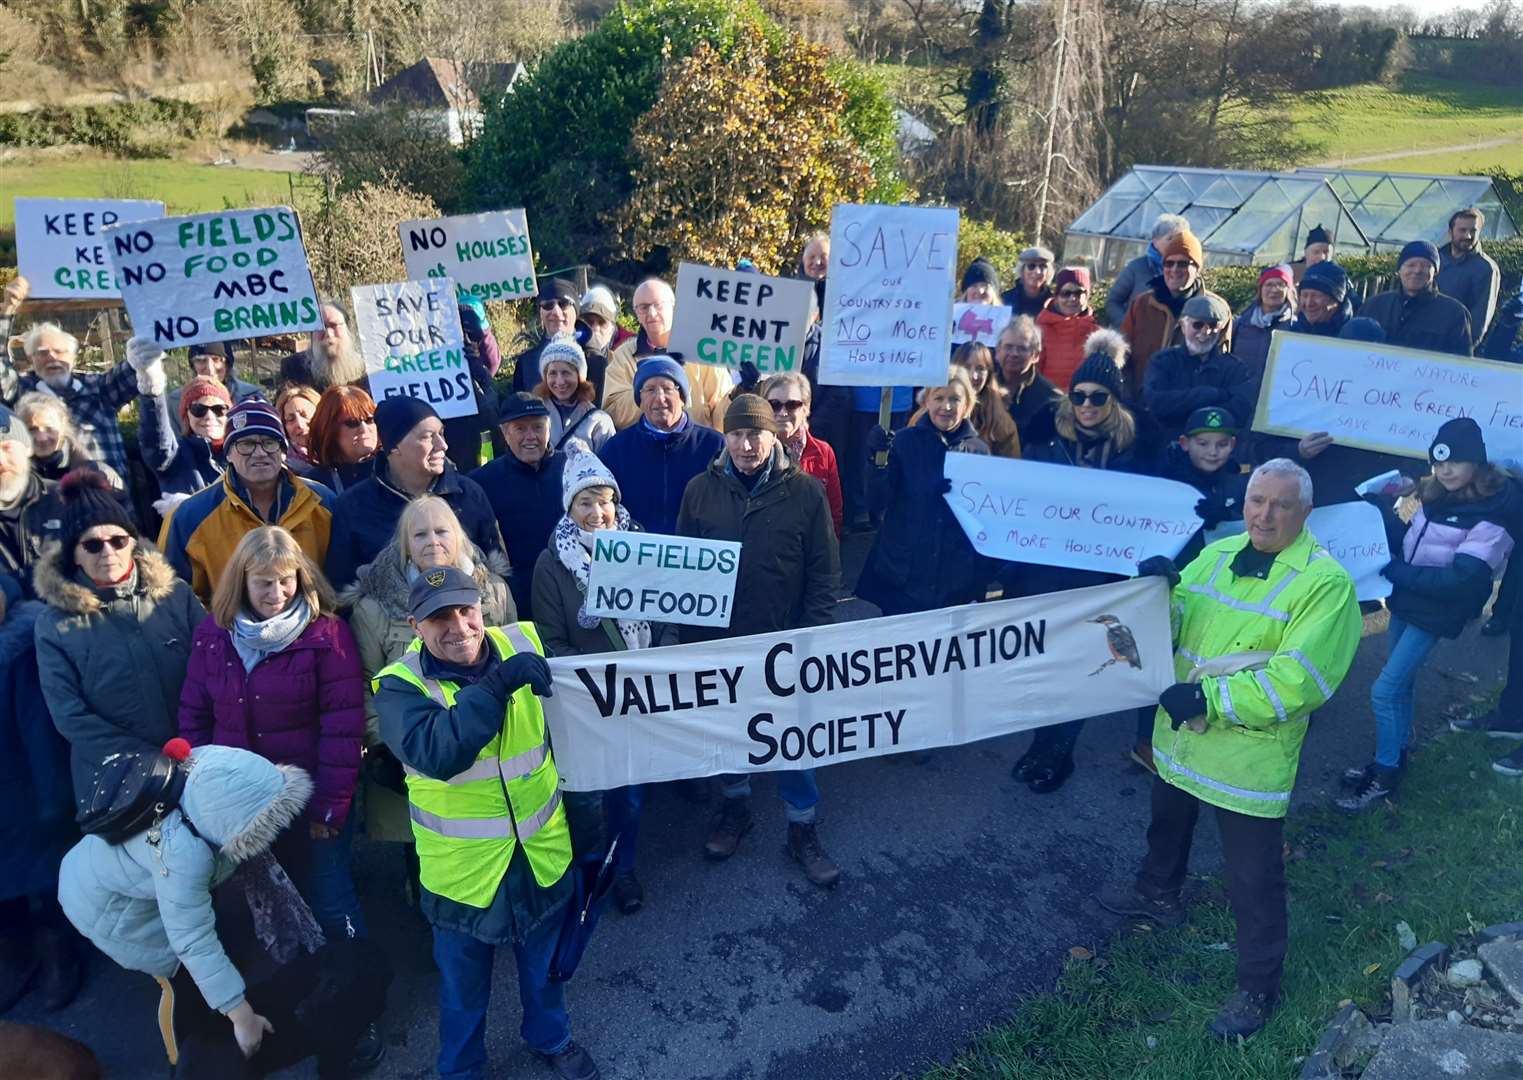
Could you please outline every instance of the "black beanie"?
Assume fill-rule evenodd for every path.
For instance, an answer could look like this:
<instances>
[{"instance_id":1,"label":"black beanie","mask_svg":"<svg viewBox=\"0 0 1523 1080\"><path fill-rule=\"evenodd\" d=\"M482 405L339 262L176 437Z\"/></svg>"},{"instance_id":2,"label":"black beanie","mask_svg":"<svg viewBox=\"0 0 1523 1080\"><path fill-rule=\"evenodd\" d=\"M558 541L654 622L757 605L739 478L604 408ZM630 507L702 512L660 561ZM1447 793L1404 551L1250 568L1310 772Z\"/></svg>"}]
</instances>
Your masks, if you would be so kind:
<instances>
[{"instance_id":1,"label":"black beanie","mask_svg":"<svg viewBox=\"0 0 1523 1080\"><path fill-rule=\"evenodd\" d=\"M969 287L975 284L988 284L998 293L1000 286L997 271L991 263L982 258L977 258L970 263L962 275L960 292L965 293Z\"/></svg>"},{"instance_id":2,"label":"black beanie","mask_svg":"<svg viewBox=\"0 0 1523 1080\"><path fill-rule=\"evenodd\" d=\"M90 529L103 525L115 525L137 540L139 533L126 508L112 490L110 482L104 474L88 465L73 470L62 478L58 491L60 504L58 537L61 543L61 570L70 574L76 569L74 550L81 536Z\"/></svg>"},{"instance_id":3,"label":"black beanie","mask_svg":"<svg viewBox=\"0 0 1523 1080\"><path fill-rule=\"evenodd\" d=\"M1469 417L1459 417L1445 422L1439 429L1429 450L1430 462L1436 464L1446 462L1469 462L1482 466L1487 464L1487 454L1482 430L1476 420Z\"/></svg>"},{"instance_id":4,"label":"black beanie","mask_svg":"<svg viewBox=\"0 0 1523 1080\"><path fill-rule=\"evenodd\" d=\"M418 423L429 418L439 419L436 411L428 404L416 398L400 395L384 399L376 405L374 416L377 427L381 453L385 453L395 448Z\"/></svg>"},{"instance_id":5,"label":"black beanie","mask_svg":"<svg viewBox=\"0 0 1523 1080\"><path fill-rule=\"evenodd\" d=\"M1118 332L1107 330L1097 330L1087 337L1084 344L1085 358L1074 372L1069 382L1070 387L1086 382L1105 386L1113 395L1120 396L1122 387L1122 377L1121 370L1125 363L1127 348L1126 340Z\"/></svg>"}]
</instances>

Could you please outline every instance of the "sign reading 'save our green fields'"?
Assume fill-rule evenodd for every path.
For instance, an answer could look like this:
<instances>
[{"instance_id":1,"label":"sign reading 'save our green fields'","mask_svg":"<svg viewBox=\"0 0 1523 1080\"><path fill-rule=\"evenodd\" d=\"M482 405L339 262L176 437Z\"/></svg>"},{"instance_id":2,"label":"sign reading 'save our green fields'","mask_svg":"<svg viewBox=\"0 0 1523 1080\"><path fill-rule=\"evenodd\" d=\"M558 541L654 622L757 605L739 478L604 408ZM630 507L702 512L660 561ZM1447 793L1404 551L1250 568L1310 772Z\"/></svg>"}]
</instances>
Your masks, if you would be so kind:
<instances>
[{"instance_id":1,"label":"sign reading 'save our green fields'","mask_svg":"<svg viewBox=\"0 0 1523 1080\"><path fill-rule=\"evenodd\" d=\"M168 348L238 338L317 330L322 326L315 286L307 261L297 215L289 206L227 211L120 224L103 230L118 282L136 334Z\"/></svg>"},{"instance_id":2,"label":"sign reading 'save our green fields'","mask_svg":"<svg viewBox=\"0 0 1523 1080\"><path fill-rule=\"evenodd\" d=\"M535 295L537 288L525 210L518 209L400 223L399 227L407 275L412 279L451 277L460 293L487 301L521 299Z\"/></svg>"},{"instance_id":3,"label":"sign reading 'save our green fields'","mask_svg":"<svg viewBox=\"0 0 1523 1080\"><path fill-rule=\"evenodd\" d=\"M103 230L116 224L164 217L165 205L160 201L29 198L15 198L18 271L31 282L31 296L36 299L85 299L120 298Z\"/></svg>"},{"instance_id":4,"label":"sign reading 'save our green fields'","mask_svg":"<svg viewBox=\"0 0 1523 1080\"><path fill-rule=\"evenodd\" d=\"M741 554L741 543L626 531L596 531L586 599L588 613L593 616L649 620L690 625L729 627L732 614L733 599Z\"/></svg>"},{"instance_id":5,"label":"sign reading 'save our green fields'","mask_svg":"<svg viewBox=\"0 0 1523 1080\"><path fill-rule=\"evenodd\" d=\"M801 370L804 345L809 328L814 286L811 281L779 278L752 273L726 270L686 262L679 264L674 319L668 347L688 361L737 369L744 362L754 363L762 375Z\"/></svg>"},{"instance_id":6,"label":"sign reading 'save our green fields'","mask_svg":"<svg viewBox=\"0 0 1523 1080\"><path fill-rule=\"evenodd\" d=\"M371 395L377 402L396 396L409 396L429 403L441 418L476 415L477 407L470 373L465 357L463 336L453 284L447 277L426 280L353 287L351 291L360 346L366 365Z\"/></svg>"}]
</instances>

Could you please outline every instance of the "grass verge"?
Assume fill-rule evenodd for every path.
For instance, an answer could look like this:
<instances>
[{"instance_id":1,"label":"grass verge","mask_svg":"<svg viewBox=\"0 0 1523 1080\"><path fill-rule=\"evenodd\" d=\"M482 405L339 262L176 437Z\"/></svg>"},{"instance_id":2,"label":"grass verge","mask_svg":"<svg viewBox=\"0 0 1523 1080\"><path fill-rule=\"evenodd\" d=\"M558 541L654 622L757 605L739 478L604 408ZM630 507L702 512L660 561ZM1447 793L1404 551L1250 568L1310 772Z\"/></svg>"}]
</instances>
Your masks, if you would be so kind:
<instances>
[{"instance_id":1,"label":"grass verge","mask_svg":"<svg viewBox=\"0 0 1523 1080\"><path fill-rule=\"evenodd\" d=\"M1513 745L1474 737L1446 736L1415 754L1399 807L1348 817L1331 810L1293 815L1287 827L1291 941L1281 1005L1264 1032L1236 1047L1208 1041L1202 1028L1234 986L1234 924L1218 879L1207 879L1194 898L1189 925L1168 933L1126 927L1097 955L1085 958L1082 948L1069 960L1054 992L1029 999L1010 1023L991 1031L950 1065L926 1073L923 1079L1008 1078L1043 1080L1268 1080L1292 1078L1340 1002L1350 998L1372 1014L1388 1014L1390 975L1404 955L1395 928L1399 920L1410 924L1419 942L1446 941L1485 925L1519 918L1519 855L1523 834L1518 810L1523 786L1489 770L1490 760ZM1207 812L1199 827L1215 828Z\"/></svg>"}]
</instances>

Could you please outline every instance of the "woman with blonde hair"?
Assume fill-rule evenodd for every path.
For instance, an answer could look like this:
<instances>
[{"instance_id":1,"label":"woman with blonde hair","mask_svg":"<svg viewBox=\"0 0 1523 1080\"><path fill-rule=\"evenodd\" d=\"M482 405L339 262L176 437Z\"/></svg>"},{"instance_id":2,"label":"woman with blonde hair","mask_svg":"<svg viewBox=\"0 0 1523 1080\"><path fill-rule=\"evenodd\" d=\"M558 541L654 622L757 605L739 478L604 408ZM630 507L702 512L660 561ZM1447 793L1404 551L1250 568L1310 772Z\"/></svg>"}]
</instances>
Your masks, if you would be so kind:
<instances>
[{"instance_id":1,"label":"woman with blonde hair","mask_svg":"<svg viewBox=\"0 0 1523 1080\"><path fill-rule=\"evenodd\" d=\"M984 441L993 456L1018 458L1022 457L1020 434L996 380L994 354L987 346L977 342L968 342L956 347L950 363L966 371L974 396L974 407L969 419L980 439ZM911 426L925 413L923 407L910 417Z\"/></svg>"},{"instance_id":2,"label":"woman with blonde hair","mask_svg":"<svg viewBox=\"0 0 1523 1080\"><path fill-rule=\"evenodd\" d=\"M809 422L812 413L813 395L808 379L801 372L783 372L768 377L759 384L758 393L771 405L778 428L778 439L790 457L804 473L817 479L824 486L836 534L839 539L843 525L843 501L838 465L833 448L811 432Z\"/></svg>"},{"instance_id":3,"label":"woman with blonde hair","mask_svg":"<svg viewBox=\"0 0 1523 1080\"><path fill-rule=\"evenodd\" d=\"M288 383L276 395L275 406L289 441L288 464L305 466L310 463L309 450L311 425L321 399L319 394L314 388L302 384Z\"/></svg>"},{"instance_id":4,"label":"woman with blonde hair","mask_svg":"<svg viewBox=\"0 0 1523 1080\"><path fill-rule=\"evenodd\" d=\"M192 746L219 745L250 749L278 765L297 765L313 778L315 790L305 812L310 851L296 838L278 840L277 853L329 937L343 937L350 926L363 938L366 929L349 870L353 829L351 806L360 766L363 729L363 689L359 653L349 627L337 616L333 591L291 533L277 525L250 530L239 542L214 591L208 616L197 628L179 707L179 732Z\"/></svg>"},{"instance_id":5,"label":"woman with blonde hair","mask_svg":"<svg viewBox=\"0 0 1523 1080\"><path fill-rule=\"evenodd\" d=\"M58 481L69 472L80 467L90 467L106 476L113 490L122 491L122 478L107 465L92 459L80 443L67 405L54 394L38 390L23 394L14 406L15 412L27 427L32 439L32 470L44 480Z\"/></svg>"}]
</instances>

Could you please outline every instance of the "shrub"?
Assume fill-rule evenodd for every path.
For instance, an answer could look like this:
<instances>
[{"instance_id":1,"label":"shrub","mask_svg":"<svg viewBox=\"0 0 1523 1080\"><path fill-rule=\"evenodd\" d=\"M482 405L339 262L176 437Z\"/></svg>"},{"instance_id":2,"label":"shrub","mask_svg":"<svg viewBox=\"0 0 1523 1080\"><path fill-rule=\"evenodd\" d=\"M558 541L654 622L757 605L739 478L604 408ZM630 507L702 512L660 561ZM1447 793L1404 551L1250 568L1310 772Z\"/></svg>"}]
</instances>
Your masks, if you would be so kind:
<instances>
[{"instance_id":1,"label":"shrub","mask_svg":"<svg viewBox=\"0 0 1523 1080\"><path fill-rule=\"evenodd\" d=\"M982 258L993 264L1000 276L1002 288L1010 288L1016 279L1020 252L1028 245L1022 233L1002 229L991 223L971 218L964 214L960 218L958 241L958 259L960 268L964 268L977 258Z\"/></svg>"},{"instance_id":2,"label":"shrub","mask_svg":"<svg viewBox=\"0 0 1523 1080\"><path fill-rule=\"evenodd\" d=\"M340 192L354 191L366 185L386 184L393 178L402 178L408 188L437 205L446 214L457 209L465 181L462 155L450 142L447 134L428 113L398 103L382 108L364 108L336 121L330 134L325 134L314 172L334 179Z\"/></svg>"},{"instance_id":3,"label":"shrub","mask_svg":"<svg viewBox=\"0 0 1523 1080\"><path fill-rule=\"evenodd\" d=\"M302 222L306 250L319 292L346 302L349 288L354 285L403 281L406 277L398 226L403 221L439 216L439 209L433 202L391 179L376 183L367 182L348 192L326 192L313 206L303 207Z\"/></svg>"}]
</instances>

